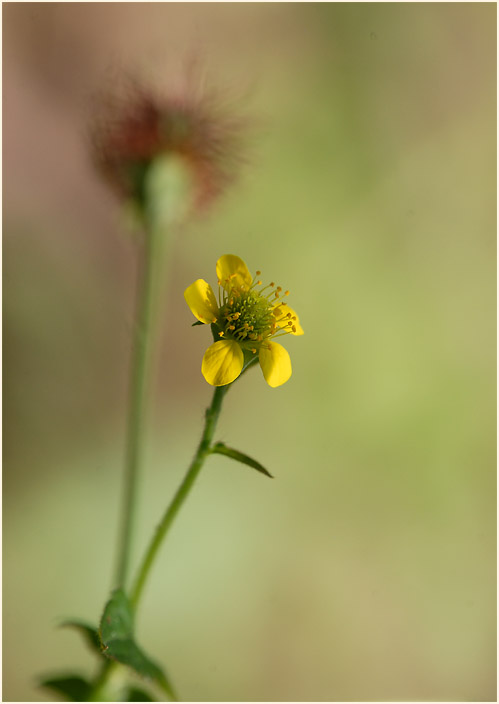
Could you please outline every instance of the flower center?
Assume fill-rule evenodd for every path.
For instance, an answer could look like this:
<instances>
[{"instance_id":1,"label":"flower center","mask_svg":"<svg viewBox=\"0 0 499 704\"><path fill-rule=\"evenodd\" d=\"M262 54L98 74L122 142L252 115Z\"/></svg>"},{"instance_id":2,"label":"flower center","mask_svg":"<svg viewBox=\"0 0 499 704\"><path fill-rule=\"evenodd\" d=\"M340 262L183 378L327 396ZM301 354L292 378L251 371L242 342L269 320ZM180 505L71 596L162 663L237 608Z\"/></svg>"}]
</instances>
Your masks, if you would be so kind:
<instances>
[{"instance_id":1,"label":"flower center","mask_svg":"<svg viewBox=\"0 0 499 704\"><path fill-rule=\"evenodd\" d=\"M219 299L220 307L216 325L222 330L218 333L221 338L235 340L244 348L254 353L277 333L286 334L296 330L291 313L286 313L284 308L285 304L280 298L284 295L288 295L289 291L282 293L282 288L273 282L261 289L257 290L263 283L257 277L261 274L257 270L257 274L250 287L231 285L230 280L224 282L225 286L221 288L222 282L219 281Z\"/></svg>"}]
</instances>

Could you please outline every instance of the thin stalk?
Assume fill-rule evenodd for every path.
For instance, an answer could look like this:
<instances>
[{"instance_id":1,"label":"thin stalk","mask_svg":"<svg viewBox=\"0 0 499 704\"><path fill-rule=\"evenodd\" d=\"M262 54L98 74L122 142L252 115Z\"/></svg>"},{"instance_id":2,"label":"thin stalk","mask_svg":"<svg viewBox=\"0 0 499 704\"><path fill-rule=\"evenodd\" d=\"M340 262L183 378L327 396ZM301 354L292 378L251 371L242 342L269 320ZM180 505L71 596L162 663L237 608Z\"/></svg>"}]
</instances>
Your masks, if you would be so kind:
<instances>
[{"instance_id":1,"label":"thin stalk","mask_svg":"<svg viewBox=\"0 0 499 704\"><path fill-rule=\"evenodd\" d=\"M116 574L115 586L124 588L128 577L136 520L138 497L138 484L143 452L145 420L149 387L149 370L154 339L154 329L158 284L161 279L163 260L163 244L161 234L151 226L145 236L142 254L142 269L138 289L133 348L125 468L123 507Z\"/></svg>"},{"instance_id":2,"label":"thin stalk","mask_svg":"<svg viewBox=\"0 0 499 704\"><path fill-rule=\"evenodd\" d=\"M112 673L118 667L118 663L108 659L106 659L102 664L99 672L93 685L88 701L94 702L103 701L103 699L107 694L106 690L108 686L108 682Z\"/></svg>"},{"instance_id":3,"label":"thin stalk","mask_svg":"<svg viewBox=\"0 0 499 704\"><path fill-rule=\"evenodd\" d=\"M195 456L178 490L166 511L148 547L138 572L136 580L133 586L130 598L132 606L136 610L148 576L158 551L173 521L188 495L205 461L211 450L211 444L221 409L224 396L228 390L229 386L215 387L211 405L206 412L204 430Z\"/></svg>"}]
</instances>

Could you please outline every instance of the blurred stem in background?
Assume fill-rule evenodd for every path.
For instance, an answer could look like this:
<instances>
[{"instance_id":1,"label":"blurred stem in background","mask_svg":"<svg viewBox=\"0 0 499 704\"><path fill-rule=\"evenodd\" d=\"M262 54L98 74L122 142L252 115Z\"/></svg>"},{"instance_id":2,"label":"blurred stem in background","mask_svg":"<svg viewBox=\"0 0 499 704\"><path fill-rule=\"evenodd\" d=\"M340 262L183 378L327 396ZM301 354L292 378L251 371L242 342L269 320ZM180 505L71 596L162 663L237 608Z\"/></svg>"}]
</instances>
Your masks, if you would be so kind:
<instances>
[{"instance_id":1,"label":"blurred stem in background","mask_svg":"<svg viewBox=\"0 0 499 704\"><path fill-rule=\"evenodd\" d=\"M146 234L140 254L142 271L138 284L137 302L133 334L133 344L129 410L127 430L123 508L115 586L124 588L128 577L138 502L138 481L143 454L145 420L150 384L150 369L157 325L157 304L164 272L165 246L164 233L151 226Z\"/></svg>"}]
</instances>

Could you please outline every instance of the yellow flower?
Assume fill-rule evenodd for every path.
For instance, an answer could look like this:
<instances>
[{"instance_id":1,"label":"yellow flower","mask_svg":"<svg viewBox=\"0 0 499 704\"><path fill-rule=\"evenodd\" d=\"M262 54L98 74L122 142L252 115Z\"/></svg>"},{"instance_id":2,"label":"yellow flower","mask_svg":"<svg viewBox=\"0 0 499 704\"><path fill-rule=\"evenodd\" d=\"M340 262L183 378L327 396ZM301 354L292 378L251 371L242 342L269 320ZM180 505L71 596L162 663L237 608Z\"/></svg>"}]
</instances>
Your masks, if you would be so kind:
<instances>
[{"instance_id":1,"label":"yellow flower","mask_svg":"<svg viewBox=\"0 0 499 704\"><path fill-rule=\"evenodd\" d=\"M281 386L291 377L292 369L289 354L274 338L289 334L300 335L304 332L294 311L283 300L289 293L273 283L261 288L260 271L253 277L242 259L234 255L224 255L217 261L216 270L218 281L218 302L210 285L202 279L198 279L185 290L184 297L192 313L201 323L210 324L216 341L206 350L202 364L202 372L207 382L214 386L222 386L233 382L257 354L266 381L272 387Z\"/></svg>"}]
</instances>

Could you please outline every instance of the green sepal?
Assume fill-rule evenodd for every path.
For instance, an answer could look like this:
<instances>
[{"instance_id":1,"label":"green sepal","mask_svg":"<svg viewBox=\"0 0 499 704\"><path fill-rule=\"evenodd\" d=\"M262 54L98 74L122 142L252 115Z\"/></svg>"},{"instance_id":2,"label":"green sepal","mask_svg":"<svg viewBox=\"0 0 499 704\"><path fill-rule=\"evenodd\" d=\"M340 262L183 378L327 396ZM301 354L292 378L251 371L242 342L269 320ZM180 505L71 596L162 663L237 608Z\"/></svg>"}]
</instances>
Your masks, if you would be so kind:
<instances>
[{"instance_id":1,"label":"green sepal","mask_svg":"<svg viewBox=\"0 0 499 704\"><path fill-rule=\"evenodd\" d=\"M243 367L241 374L242 374L248 369L252 366L258 362L259 358L257 354L253 353L249 350L243 349L243 358L244 356Z\"/></svg>"},{"instance_id":2,"label":"green sepal","mask_svg":"<svg viewBox=\"0 0 499 704\"><path fill-rule=\"evenodd\" d=\"M225 338L221 337L219 333L223 331L223 328L218 325L218 323L211 323L210 326L211 331L214 342L220 341Z\"/></svg>"},{"instance_id":3,"label":"green sepal","mask_svg":"<svg viewBox=\"0 0 499 704\"><path fill-rule=\"evenodd\" d=\"M192 327L201 325L205 325L206 324L199 320L198 320L192 324Z\"/></svg>"},{"instance_id":4,"label":"green sepal","mask_svg":"<svg viewBox=\"0 0 499 704\"><path fill-rule=\"evenodd\" d=\"M252 458L232 448L227 447L224 443L220 442L211 447L211 453L224 455L249 466L264 474L270 478L274 477L258 462Z\"/></svg>"},{"instance_id":5,"label":"green sepal","mask_svg":"<svg viewBox=\"0 0 499 704\"><path fill-rule=\"evenodd\" d=\"M86 643L90 648L92 650L101 654L101 644L99 636L98 629L83 621L77 620L69 620L61 623L60 626L74 629L82 635Z\"/></svg>"},{"instance_id":6,"label":"green sepal","mask_svg":"<svg viewBox=\"0 0 499 704\"><path fill-rule=\"evenodd\" d=\"M135 642L133 635L133 615L130 603L127 596L121 589L117 589L113 593L104 610L100 626L99 633L102 644L102 652L107 657L128 666L138 674L147 679L154 681L163 689L170 699L176 699L173 690L163 670L146 655Z\"/></svg>"},{"instance_id":7,"label":"green sepal","mask_svg":"<svg viewBox=\"0 0 499 704\"><path fill-rule=\"evenodd\" d=\"M59 677L49 678L40 682L40 686L49 689L63 695L69 701L88 701L92 688L91 684L81 676L77 675L67 675Z\"/></svg>"}]
</instances>

